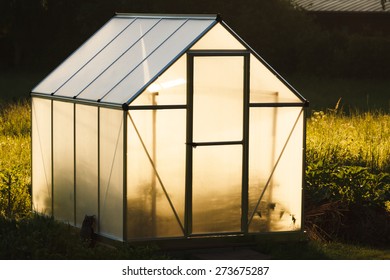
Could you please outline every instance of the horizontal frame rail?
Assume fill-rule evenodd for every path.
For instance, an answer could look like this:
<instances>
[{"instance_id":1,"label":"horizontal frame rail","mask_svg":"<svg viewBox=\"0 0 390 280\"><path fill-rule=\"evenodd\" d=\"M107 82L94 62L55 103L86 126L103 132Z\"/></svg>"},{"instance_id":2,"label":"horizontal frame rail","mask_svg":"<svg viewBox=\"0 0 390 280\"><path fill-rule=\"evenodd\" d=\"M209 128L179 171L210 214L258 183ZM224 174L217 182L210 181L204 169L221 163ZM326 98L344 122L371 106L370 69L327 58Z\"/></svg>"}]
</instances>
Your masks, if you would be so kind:
<instances>
[{"instance_id":1,"label":"horizontal frame rail","mask_svg":"<svg viewBox=\"0 0 390 280\"><path fill-rule=\"evenodd\" d=\"M190 142L185 144L188 145L189 145L195 148L198 146L208 146L231 145L242 145L245 143L242 141L223 141L219 142Z\"/></svg>"}]
</instances>

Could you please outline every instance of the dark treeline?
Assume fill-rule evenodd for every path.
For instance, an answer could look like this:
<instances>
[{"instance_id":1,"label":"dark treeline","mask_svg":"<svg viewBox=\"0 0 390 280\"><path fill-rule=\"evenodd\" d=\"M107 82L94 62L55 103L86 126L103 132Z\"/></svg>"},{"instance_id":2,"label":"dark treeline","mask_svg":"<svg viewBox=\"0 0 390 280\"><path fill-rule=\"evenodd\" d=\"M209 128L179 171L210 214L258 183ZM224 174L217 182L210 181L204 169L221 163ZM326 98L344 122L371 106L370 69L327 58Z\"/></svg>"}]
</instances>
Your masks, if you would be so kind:
<instances>
[{"instance_id":1,"label":"dark treeline","mask_svg":"<svg viewBox=\"0 0 390 280\"><path fill-rule=\"evenodd\" d=\"M251 46L276 69L283 74L306 73L321 75L352 77L385 77L390 71L390 38L383 36L352 34L342 31L331 31L316 25L314 20L303 12L293 7L288 0L144 0L0 0L0 70L7 71L11 69L33 71L48 71L60 63L117 12L136 13L183 13L197 14L202 13L221 14L223 19Z\"/></svg>"}]
</instances>

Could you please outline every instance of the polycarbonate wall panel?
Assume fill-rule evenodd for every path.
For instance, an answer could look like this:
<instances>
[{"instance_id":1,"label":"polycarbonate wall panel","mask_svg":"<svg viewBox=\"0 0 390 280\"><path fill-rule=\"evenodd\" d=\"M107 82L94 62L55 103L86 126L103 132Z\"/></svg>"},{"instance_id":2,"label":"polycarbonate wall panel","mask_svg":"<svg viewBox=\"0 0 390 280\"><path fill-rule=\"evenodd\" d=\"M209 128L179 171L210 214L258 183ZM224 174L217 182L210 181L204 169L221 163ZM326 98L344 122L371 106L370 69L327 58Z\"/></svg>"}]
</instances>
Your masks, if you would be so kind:
<instances>
[{"instance_id":1,"label":"polycarbonate wall panel","mask_svg":"<svg viewBox=\"0 0 390 280\"><path fill-rule=\"evenodd\" d=\"M128 112L128 139L127 180L127 234L129 239L148 237L163 237L184 236L180 225L184 224L185 173L186 147L185 143L186 129L186 110L140 110Z\"/></svg>"},{"instance_id":2,"label":"polycarbonate wall panel","mask_svg":"<svg viewBox=\"0 0 390 280\"><path fill-rule=\"evenodd\" d=\"M123 96L121 100L112 100L108 98L103 98L113 87L123 79L137 67L173 33L186 21L182 20L168 20L166 19L161 21L156 25L135 44L122 56L116 61L89 86L78 96L81 98L96 100L101 98L105 101L119 103L123 103ZM142 69L144 77L149 77L147 65L143 64ZM121 94L127 97L131 94L129 91L133 90L130 86ZM140 90L139 86L136 90Z\"/></svg>"},{"instance_id":3,"label":"polycarbonate wall panel","mask_svg":"<svg viewBox=\"0 0 390 280\"><path fill-rule=\"evenodd\" d=\"M158 21L157 19L137 19L133 21L131 20L129 25L105 48L92 60L87 64L55 94L57 95L68 96L72 97L78 94L105 71L112 64L116 61L121 58L122 55L126 55L126 52L144 36ZM110 80L106 80L110 81L109 85L113 86ZM138 42L139 47L143 45Z\"/></svg>"},{"instance_id":4,"label":"polycarbonate wall panel","mask_svg":"<svg viewBox=\"0 0 390 280\"><path fill-rule=\"evenodd\" d=\"M76 164L76 226L81 227L85 215L94 215L98 216L98 107L82 105L77 104L76 107Z\"/></svg>"},{"instance_id":5,"label":"polycarbonate wall panel","mask_svg":"<svg viewBox=\"0 0 390 280\"><path fill-rule=\"evenodd\" d=\"M249 232L261 232L284 231L299 230L301 225L302 184L303 154L303 117L302 108L290 107L285 107L281 108L251 108L250 115L249 168L249 217L254 213L253 218L249 226Z\"/></svg>"},{"instance_id":6,"label":"polycarbonate wall panel","mask_svg":"<svg viewBox=\"0 0 390 280\"><path fill-rule=\"evenodd\" d=\"M41 99L33 97L32 100L32 189L33 211L50 216L52 213L52 182L51 159L51 101L46 99Z\"/></svg>"},{"instance_id":7,"label":"polycarbonate wall panel","mask_svg":"<svg viewBox=\"0 0 390 280\"><path fill-rule=\"evenodd\" d=\"M241 232L241 208L242 174L242 145L228 145L226 146L200 146L193 150L193 180L192 191L193 195L192 224L192 232L196 234L201 233L233 232Z\"/></svg>"},{"instance_id":8,"label":"polycarbonate wall panel","mask_svg":"<svg viewBox=\"0 0 390 280\"><path fill-rule=\"evenodd\" d=\"M111 109L100 108L100 192L99 205L100 211L99 224L100 234L118 240L123 240L123 180L123 155L124 151L123 144L123 111Z\"/></svg>"},{"instance_id":9,"label":"polycarbonate wall panel","mask_svg":"<svg viewBox=\"0 0 390 280\"><path fill-rule=\"evenodd\" d=\"M242 140L243 134L242 126L243 122L243 68L244 61L243 57L223 56L225 57L194 57L194 74L193 123L193 142L218 141L238 141Z\"/></svg>"},{"instance_id":10,"label":"polycarbonate wall panel","mask_svg":"<svg viewBox=\"0 0 390 280\"><path fill-rule=\"evenodd\" d=\"M194 50L199 50L203 49L210 50L214 49L223 50L230 49L239 50L243 50L247 49L232 35L231 35L229 31L219 23L218 23L199 40L191 49Z\"/></svg>"},{"instance_id":11,"label":"polycarbonate wall panel","mask_svg":"<svg viewBox=\"0 0 390 280\"><path fill-rule=\"evenodd\" d=\"M130 104L133 105L186 105L186 89L187 85L186 78L186 56L183 56L178 60L163 74L154 82L139 96Z\"/></svg>"},{"instance_id":12,"label":"polycarbonate wall panel","mask_svg":"<svg viewBox=\"0 0 390 280\"><path fill-rule=\"evenodd\" d=\"M258 60L255 56L251 54L250 57L250 102L253 103L302 103L302 101L277 77Z\"/></svg>"},{"instance_id":13,"label":"polycarbonate wall panel","mask_svg":"<svg viewBox=\"0 0 390 280\"><path fill-rule=\"evenodd\" d=\"M175 59L199 36L215 21L212 20L188 20L184 25L178 26L179 29L172 32L168 40L164 41L157 49L132 72L128 71L129 74L103 99L103 101L117 103L123 103L129 100L157 75ZM159 32L160 36L165 35L165 29ZM169 20L163 20L162 23L166 23Z\"/></svg>"},{"instance_id":14,"label":"polycarbonate wall panel","mask_svg":"<svg viewBox=\"0 0 390 280\"><path fill-rule=\"evenodd\" d=\"M32 90L33 92L50 94L53 93L100 51L124 29L134 20L132 19L114 18L109 21L74 53L50 74L38 85Z\"/></svg>"},{"instance_id":15,"label":"polycarbonate wall panel","mask_svg":"<svg viewBox=\"0 0 390 280\"><path fill-rule=\"evenodd\" d=\"M71 103L53 101L53 178L54 182L53 189L53 213L55 218L69 223L73 225L74 223L74 105Z\"/></svg>"}]
</instances>

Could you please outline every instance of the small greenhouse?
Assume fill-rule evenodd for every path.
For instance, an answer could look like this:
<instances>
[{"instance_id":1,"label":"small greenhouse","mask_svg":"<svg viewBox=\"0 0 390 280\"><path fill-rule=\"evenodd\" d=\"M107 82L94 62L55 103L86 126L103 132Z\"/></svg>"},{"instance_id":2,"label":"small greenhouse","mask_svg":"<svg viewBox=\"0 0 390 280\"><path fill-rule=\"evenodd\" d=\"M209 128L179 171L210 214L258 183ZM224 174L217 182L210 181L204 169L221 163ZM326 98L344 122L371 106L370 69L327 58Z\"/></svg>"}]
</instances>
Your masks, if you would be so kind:
<instances>
[{"instance_id":1,"label":"small greenhouse","mask_svg":"<svg viewBox=\"0 0 390 280\"><path fill-rule=\"evenodd\" d=\"M100 236L122 241L174 237L185 238L202 235L244 235L262 233L300 231L302 226L302 198L304 165L306 100L284 80L223 21L216 15L163 15L117 14L32 90L32 164L33 210L80 228L85 215L96 215L97 232Z\"/></svg>"}]
</instances>

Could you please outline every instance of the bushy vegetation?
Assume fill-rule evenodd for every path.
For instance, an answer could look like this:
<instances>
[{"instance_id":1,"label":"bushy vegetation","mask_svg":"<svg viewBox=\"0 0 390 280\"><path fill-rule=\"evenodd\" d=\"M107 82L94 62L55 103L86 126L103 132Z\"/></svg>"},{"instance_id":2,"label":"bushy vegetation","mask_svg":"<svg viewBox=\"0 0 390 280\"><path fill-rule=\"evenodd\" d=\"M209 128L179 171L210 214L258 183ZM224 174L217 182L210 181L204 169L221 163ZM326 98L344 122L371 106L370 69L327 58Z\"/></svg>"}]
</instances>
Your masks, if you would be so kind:
<instances>
[{"instance_id":1,"label":"bushy vegetation","mask_svg":"<svg viewBox=\"0 0 390 280\"><path fill-rule=\"evenodd\" d=\"M31 209L31 163L30 159L31 155L30 134L30 107L29 102L25 101L14 104L0 106L0 197L0 216L15 217L20 217L29 213Z\"/></svg>"},{"instance_id":2,"label":"bushy vegetation","mask_svg":"<svg viewBox=\"0 0 390 280\"><path fill-rule=\"evenodd\" d=\"M334 110L326 112L314 112L308 121L307 138L306 203L306 226L309 234L313 239L328 240L340 240L379 245L384 244L389 244L390 238L390 122L390 116L379 112L373 113L367 112L359 114L345 115Z\"/></svg>"}]
</instances>

